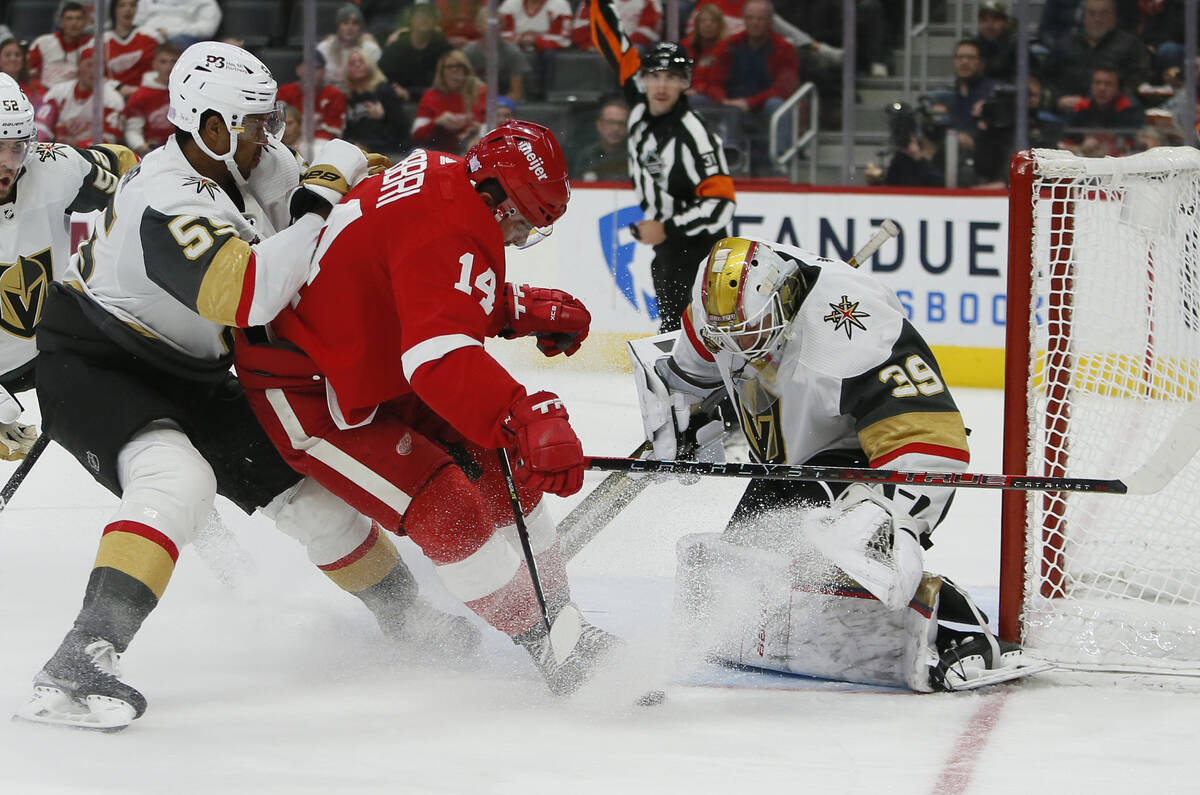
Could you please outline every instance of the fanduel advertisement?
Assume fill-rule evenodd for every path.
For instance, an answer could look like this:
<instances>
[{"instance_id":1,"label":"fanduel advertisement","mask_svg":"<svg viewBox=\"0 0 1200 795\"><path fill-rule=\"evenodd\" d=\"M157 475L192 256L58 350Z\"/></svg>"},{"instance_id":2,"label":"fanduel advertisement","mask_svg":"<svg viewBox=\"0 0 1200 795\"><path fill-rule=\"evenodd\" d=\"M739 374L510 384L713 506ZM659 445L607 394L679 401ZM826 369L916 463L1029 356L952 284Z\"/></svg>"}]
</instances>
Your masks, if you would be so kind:
<instances>
[{"instance_id":1,"label":"fanduel advertisement","mask_svg":"<svg viewBox=\"0 0 1200 795\"><path fill-rule=\"evenodd\" d=\"M732 233L804 247L825 256L848 260L878 229L884 218L896 221L901 234L885 244L865 265L895 291L911 318L932 345L1000 349L1004 347L1007 197L994 194L941 196L864 193L768 192L740 190ZM656 332L658 315L649 269L653 249L635 242L627 227L643 217L631 191L576 186L566 215L556 225L552 238L528 251L510 254L509 280L547 283L577 294L592 311L595 331L631 334Z\"/></svg>"}]
</instances>

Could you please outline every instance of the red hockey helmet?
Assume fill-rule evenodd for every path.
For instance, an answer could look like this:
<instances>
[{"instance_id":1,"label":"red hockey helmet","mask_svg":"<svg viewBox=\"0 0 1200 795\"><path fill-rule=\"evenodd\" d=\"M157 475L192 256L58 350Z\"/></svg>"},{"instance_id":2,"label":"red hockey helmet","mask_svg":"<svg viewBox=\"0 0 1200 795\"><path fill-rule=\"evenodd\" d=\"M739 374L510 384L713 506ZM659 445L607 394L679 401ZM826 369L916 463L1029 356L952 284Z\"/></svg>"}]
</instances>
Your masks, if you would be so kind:
<instances>
[{"instance_id":1,"label":"red hockey helmet","mask_svg":"<svg viewBox=\"0 0 1200 795\"><path fill-rule=\"evenodd\" d=\"M496 178L512 205L531 226L539 230L549 227L565 212L570 193L565 157L552 132L547 128L536 123L515 120L505 122L483 136L466 154L468 177L477 184L487 178Z\"/></svg>"}]
</instances>

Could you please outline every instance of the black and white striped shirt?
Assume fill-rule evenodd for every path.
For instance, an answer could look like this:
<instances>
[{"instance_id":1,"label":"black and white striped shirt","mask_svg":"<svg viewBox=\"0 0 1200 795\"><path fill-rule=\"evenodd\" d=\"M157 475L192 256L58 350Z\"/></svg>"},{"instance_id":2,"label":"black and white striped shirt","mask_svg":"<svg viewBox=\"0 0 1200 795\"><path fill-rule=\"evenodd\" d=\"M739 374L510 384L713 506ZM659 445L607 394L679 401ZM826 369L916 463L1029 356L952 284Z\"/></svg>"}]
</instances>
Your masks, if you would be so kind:
<instances>
[{"instance_id":1,"label":"black and white striped shirt","mask_svg":"<svg viewBox=\"0 0 1200 795\"><path fill-rule=\"evenodd\" d=\"M647 218L663 221L668 237L721 234L727 230L735 210L732 183L720 138L707 129L702 119L689 108L686 97L682 97L671 111L661 116L652 116L642 94L642 101L633 104L629 120L629 137L627 143L634 189Z\"/></svg>"},{"instance_id":2,"label":"black and white striped shirt","mask_svg":"<svg viewBox=\"0 0 1200 795\"><path fill-rule=\"evenodd\" d=\"M708 130L703 120L690 108L685 94L668 113L658 116L651 115L638 75L641 64L640 56L625 34L611 0L589 0L592 4L590 15L594 43L618 75L630 107L628 149L632 179L639 202L647 218L663 222L668 240L726 234L735 209L735 193L720 138Z\"/></svg>"}]
</instances>

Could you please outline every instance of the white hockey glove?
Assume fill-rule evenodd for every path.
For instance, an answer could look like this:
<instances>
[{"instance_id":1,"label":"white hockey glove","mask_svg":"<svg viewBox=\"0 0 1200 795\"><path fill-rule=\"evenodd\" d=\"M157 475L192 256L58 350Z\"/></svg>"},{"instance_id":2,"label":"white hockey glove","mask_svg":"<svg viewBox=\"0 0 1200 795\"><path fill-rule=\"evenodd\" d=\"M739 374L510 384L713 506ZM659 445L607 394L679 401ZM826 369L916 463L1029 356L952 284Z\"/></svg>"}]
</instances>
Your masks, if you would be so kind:
<instances>
[{"instance_id":1,"label":"white hockey glove","mask_svg":"<svg viewBox=\"0 0 1200 795\"><path fill-rule=\"evenodd\" d=\"M899 610L908 604L920 583L923 570L923 554L919 539L924 523L907 515L883 495L878 488L854 482L833 502L833 508L839 512L828 522L810 522L805 525L805 533L809 541L826 557L892 610Z\"/></svg>"},{"instance_id":2,"label":"white hockey glove","mask_svg":"<svg viewBox=\"0 0 1200 795\"><path fill-rule=\"evenodd\" d=\"M13 422L0 425L0 460L15 461L24 459L38 437L38 430L36 425L29 425L21 423Z\"/></svg>"},{"instance_id":3,"label":"white hockey glove","mask_svg":"<svg viewBox=\"0 0 1200 795\"><path fill-rule=\"evenodd\" d=\"M366 154L357 146L341 139L332 139L324 146L316 160L301 177L299 188L293 193L291 201L291 212L294 219L308 212L321 209L322 205L330 207L336 204L359 182L367 176L371 167Z\"/></svg>"}]
</instances>

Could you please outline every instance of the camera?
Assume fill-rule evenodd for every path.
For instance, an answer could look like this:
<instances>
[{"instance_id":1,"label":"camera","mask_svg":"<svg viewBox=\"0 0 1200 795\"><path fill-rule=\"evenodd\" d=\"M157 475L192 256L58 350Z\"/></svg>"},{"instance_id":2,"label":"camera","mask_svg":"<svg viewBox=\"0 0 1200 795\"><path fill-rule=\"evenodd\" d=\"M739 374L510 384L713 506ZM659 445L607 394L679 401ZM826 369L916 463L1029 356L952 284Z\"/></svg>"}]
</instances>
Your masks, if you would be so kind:
<instances>
[{"instance_id":1,"label":"camera","mask_svg":"<svg viewBox=\"0 0 1200 795\"><path fill-rule=\"evenodd\" d=\"M982 103L980 110L980 120L990 129L1002 130L1014 127L1016 122L1016 112L1017 90L1013 84L1000 84L994 87L993 94Z\"/></svg>"},{"instance_id":2,"label":"camera","mask_svg":"<svg viewBox=\"0 0 1200 795\"><path fill-rule=\"evenodd\" d=\"M893 146L901 149L906 148L914 135L919 140L927 138L938 140L949 123L948 112L938 106L927 96L921 96L915 105L902 102L893 102L886 109L889 118L890 142Z\"/></svg>"}]
</instances>

